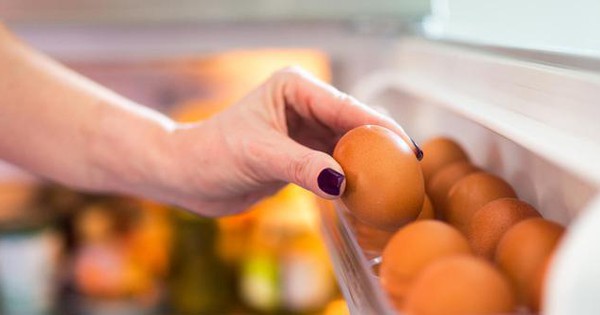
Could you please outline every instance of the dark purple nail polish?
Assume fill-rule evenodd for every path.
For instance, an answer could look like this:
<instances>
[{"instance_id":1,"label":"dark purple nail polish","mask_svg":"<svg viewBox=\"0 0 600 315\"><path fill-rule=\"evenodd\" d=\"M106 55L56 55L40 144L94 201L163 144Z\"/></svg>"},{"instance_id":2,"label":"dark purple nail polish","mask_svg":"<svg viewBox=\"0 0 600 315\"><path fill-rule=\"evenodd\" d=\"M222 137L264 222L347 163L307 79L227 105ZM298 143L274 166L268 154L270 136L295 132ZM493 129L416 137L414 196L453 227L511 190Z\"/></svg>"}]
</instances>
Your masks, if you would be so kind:
<instances>
[{"instance_id":1,"label":"dark purple nail polish","mask_svg":"<svg viewBox=\"0 0 600 315\"><path fill-rule=\"evenodd\" d=\"M326 193L330 195L339 196L341 187L344 180L344 176L338 172L330 168L327 168L322 170L318 176L318 185L321 190Z\"/></svg>"},{"instance_id":2,"label":"dark purple nail polish","mask_svg":"<svg viewBox=\"0 0 600 315\"><path fill-rule=\"evenodd\" d=\"M423 152L420 148L415 142L412 138L410 139L412 143L415 147L416 150L415 154L418 160L421 161L423 157L424 153Z\"/></svg>"}]
</instances>

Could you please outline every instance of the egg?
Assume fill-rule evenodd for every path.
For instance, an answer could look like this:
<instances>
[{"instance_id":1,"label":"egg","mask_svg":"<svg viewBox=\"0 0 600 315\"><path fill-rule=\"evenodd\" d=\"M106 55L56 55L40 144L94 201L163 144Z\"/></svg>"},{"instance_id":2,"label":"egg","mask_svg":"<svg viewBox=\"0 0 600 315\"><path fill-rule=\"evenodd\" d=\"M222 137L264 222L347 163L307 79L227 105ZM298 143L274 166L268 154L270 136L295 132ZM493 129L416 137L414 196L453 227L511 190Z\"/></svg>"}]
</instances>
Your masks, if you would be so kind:
<instances>
[{"instance_id":1,"label":"egg","mask_svg":"<svg viewBox=\"0 0 600 315\"><path fill-rule=\"evenodd\" d=\"M417 220L427 220L434 219L435 217L435 212L429 197L428 197L426 193L424 200L421 210L417 218Z\"/></svg>"},{"instance_id":2,"label":"egg","mask_svg":"<svg viewBox=\"0 0 600 315\"><path fill-rule=\"evenodd\" d=\"M430 196L432 204L436 212L436 218L443 219L442 215L447 204L448 193L454 184L463 177L471 173L481 171L479 168L467 161L462 160L460 161L454 162L445 166L436 173L426 184L426 193Z\"/></svg>"},{"instance_id":3,"label":"egg","mask_svg":"<svg viewBox=\"0 0 600 315\"><path fill-rule=\"evenodd\" d=\"M486 204L474 213L469 223L469 227L466 234L473 250L476 254L488 259L492 260L494 256L498 242L507 230L515 224L525 219L535 217L541 217L537 210L527 203L514 198L500 198L492 201Z\"/></svg>"},{"instance_id":4,"label":"egg","mask_svg":"<svg viewBox=\"0 0 600 315\"><path fill-rule=\"evenodd\" d=\"M392 231L413 220L419 215L424 199L424 181L420 165L415 155L406 142L396 134L384 127L373 125L364 125L351 130L340 139L334 148L333 157L341 165L346 177L346 187L341 199L350 212L358 219L374 227L385 230Z\"/></svg>"},{"instance_id":5,"label":"egg","mask_svg":"<svg viewBox=\"0 0 600 315\"><path fill-rule=\"evenodd\" d=\"M424 143L421 148L424 154L421 163L424 177L427 182L439 170L450 163L458 161L469 161L469 157L459 144L455 141L446 137L438 137L429 140Z\"/></svg>"},{"instance_id":6,"label":"egg","mask_svg":"<svg viewBox=\"0 0 600 315\"><path fill-rule=\"evenodd\" d=\"M534 297L532 293L534 291L533 286L539 270L543 268L545 260L552 254L559 241L564 232L564 228L560 225L542 218L531 218L518 223L508 230L501 239L496 251L495 260L500 269L506 274L516 288L519 299L523 304L535 310Z\"/></svg>"},{"instance_id":7,"label":"egg","mask_svg":"<svg viewBox=\"0 0 600 315\"><path fill-rule=\"evenodd\" d=\"M461 232L466 233L472 216L477 210L487 203L493 200L506 197L516 198L517 196L514 190L509 184L499 177L485 172L476 172L468 175L459 180L450 190L448 196L448 205L444 210L444 218L451 224L458 228Z\"/></svg>"},{"instance_id":8,"label":"egg","mask_svg":"<svg viewBox=\"0 0 600 315\"><path fill-rule=\"evenodd\" d=\"M465 237L453 227L440 221L430 220L422 220L407 225L394 234L384 249L380 269L380 279L382 286L396 307L400 308L415 276L429 264L445 256L460 254L471 254L471 250Z\"/></svg>"},{"instance_id":9,"label":"egg","mask_svg":"<svg viewBox=\"0 0 600 315\"><path fill-rule=\"evenodd\" d=\"M468 256L450 256L439 260L427 266L415 280L405 302L405 310L407 314L445 315L450 314L456 315L465 314L512 314L516 306L516 299L508 280L488 262L479 258Z\"/></svg>"}]
</instances>

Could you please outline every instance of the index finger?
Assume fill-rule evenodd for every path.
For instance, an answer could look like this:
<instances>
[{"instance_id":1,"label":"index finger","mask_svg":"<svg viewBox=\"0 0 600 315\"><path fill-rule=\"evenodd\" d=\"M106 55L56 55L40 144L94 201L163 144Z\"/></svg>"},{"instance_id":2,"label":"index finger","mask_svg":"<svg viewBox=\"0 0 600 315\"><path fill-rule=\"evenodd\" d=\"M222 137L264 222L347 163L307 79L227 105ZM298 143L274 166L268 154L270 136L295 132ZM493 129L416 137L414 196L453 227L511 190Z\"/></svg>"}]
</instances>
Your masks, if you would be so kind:
<instances>
[{"instance_id":1,"label":"index finger","mask_svg":"<svg viewBox=\"0 0 600 315\"><path fill-rule=\"evenodd\" d=\"M321 81L301 68L292 67L279 71L275 76L275 80L281 80L275 85L282 89L280 94L284 96L286 105L292 106L297 113L306 119L314 119L326 126L338 132L343 133L362 125L369 124L379 125L387 128L400 136L411 148L418 160L422 159L423 153L416 143L407 134L400 125L390 118L379 113L370 107L360 102L354 98Z\"/></svg>"}]
</instances>

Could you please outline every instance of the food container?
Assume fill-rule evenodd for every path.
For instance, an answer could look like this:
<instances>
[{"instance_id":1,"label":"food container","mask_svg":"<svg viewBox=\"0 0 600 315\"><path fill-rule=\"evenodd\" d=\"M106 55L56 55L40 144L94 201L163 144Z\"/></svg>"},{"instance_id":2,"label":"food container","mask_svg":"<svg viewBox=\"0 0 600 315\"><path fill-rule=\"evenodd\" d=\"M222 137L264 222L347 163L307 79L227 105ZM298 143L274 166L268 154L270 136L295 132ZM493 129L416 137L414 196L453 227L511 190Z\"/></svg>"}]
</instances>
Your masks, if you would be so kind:
<instances>
[{"instance_id":1,"label":"food container","mask_svg":"<svg viewBox=\"0 0 600 315\"><path fill-rule=\"evenodd\" d=\"M598 309L600 302L593 297L600 287L600 245L600 166L596 163L600 153L600 129L597 121L600 117L600 75L580 69L595 61L551 55L554 65L548 65L549 55L540 53L503 51L488 47L469 47L420 39L404 39L397 44L387 67L357 81L352 95L395 118L418 143L438 134L456 138L465 148L475 164L507 180L517 191L519 198L533 205L547 218L569 227L550 270L543 305L544 314L588 314ZM322 230L328 246L338 281L352 314L394 314L373 270L378 261L377 254L363 252L348 221L342 204L323 201L321 209ZM547 57L542 61L531 59L538 56Z\"/></svg>"}]
</instances>

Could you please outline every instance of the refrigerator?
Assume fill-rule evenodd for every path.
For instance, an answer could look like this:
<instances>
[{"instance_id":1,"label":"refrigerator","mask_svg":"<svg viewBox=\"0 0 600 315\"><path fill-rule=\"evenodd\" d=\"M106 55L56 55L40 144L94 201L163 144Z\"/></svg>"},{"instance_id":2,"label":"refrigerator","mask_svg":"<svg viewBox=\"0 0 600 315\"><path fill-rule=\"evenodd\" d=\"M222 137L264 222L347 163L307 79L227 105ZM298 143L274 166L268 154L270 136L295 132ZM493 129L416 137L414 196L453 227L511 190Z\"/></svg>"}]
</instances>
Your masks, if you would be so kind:
<instances>
[{"instance_id":1,"label":"refrigerator","mask_svg":"<svg viewBox=\"0 0 600 315\"><path fill-rule=\"evenodd\" d=\"M136 101L167 113L173 113L178 105L193 103L210 111L218 110L242 95L245 90L235 87L219 95L219 79L207 61L230 60L227 56L245 56L265 63L261 56L276 56L272 67L293 63L299 57L332 84L395 120L420 144L435 136L445 136L459 140L474 164L507 181L515 190L519 198L534 206L544 217L568 227L548 273L542 308L544 314L591 314L600 307L596 294L600 284L600 193L600 100L600 61L595 39L586 41L585 31L591 32L589 19L572 17L570 8L536 11L528 6L521 8L514 0L495 6L466 1L433 1L428 14L429 4L377 1L370 7L341 14L334 4L326 10L285 2L280 5L288 15L248 9L217 10L212 14L183 12L196 6L182 0L182 8L169 9L163 5L164 15L152 10L103 15L99 5L85 7L78 19L60 22L56 14L26 14L21 3L8 6L17 22L7 22L26 41L77 71ZM319 201L318 229L332 265L339 290L351 314L395 314L375 271L380 262L378 253L365 253L341 203ZM559 17L568 17L572 31L579 35L578 41L564 31L554 37L545 36L543 30L519 37L495 32L507 22L502 16L515 22L505 28L527 27L536 22L552 26ZM203 118L204 113L187 113L182 119ZM252 64L241 64L237 71L250 71ZM261 72L250 81L267 78L269 73ZM264 7L276 8L278 4L269 1ZM554 49L564 43L572 50ZM546 29L551 32L564 25L559 24ZM226 8L237 7L235 3L227 2ZM593 9L597 5L589 1L588 6ZM538 12L541 18L531 18Z\"/></svg>"}]
</instances>

